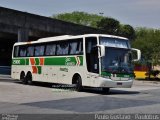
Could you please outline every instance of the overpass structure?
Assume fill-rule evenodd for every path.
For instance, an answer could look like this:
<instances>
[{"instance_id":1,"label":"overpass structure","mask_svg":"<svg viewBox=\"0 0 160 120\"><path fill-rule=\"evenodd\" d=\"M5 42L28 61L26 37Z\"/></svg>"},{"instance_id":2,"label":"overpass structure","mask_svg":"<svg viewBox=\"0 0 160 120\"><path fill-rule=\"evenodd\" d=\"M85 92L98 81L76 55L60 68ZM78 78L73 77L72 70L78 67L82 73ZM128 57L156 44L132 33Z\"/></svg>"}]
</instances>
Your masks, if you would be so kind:
<instances>
[{"instance_id":1,"label":"overpass structure","mask_svg":"<svg viewBox=\"0 0 160 120\"><path fill-rule=\"evenodd\" d=\"M89 27L71 23L62 21L60 20L54 19L47 17L42 16L28 13L10 9L6 8L0 7L0 37L7 37L8 35L5 34L13 34L11 35L10 36L14 37L17 36L18 34L18 41L26 41L28 37L36 38L51 36L68 34L71 35L83 34L92 33L102 33L102 31L94 28ZM16 36L12 36L13 35L15 35Z\"/></svg>"},{"instance_id":2,"label":"overpass structure","mask_svg":"<svg viewBox=\"0 0 160 120\"><path fill-rule=\"evenodd\" d=\"M20 41L29 41L36 40L39 38L54 36L61 35L76 35L80 34L97 33L103 33L103 31L93 28L76 24L71 23L62 21L60 20L50 18L25 12L23 12L15 10L2 7L0 7L0 66L10 66L11 60L12 47L15 42Z\"/></svg>"}]
</instances>

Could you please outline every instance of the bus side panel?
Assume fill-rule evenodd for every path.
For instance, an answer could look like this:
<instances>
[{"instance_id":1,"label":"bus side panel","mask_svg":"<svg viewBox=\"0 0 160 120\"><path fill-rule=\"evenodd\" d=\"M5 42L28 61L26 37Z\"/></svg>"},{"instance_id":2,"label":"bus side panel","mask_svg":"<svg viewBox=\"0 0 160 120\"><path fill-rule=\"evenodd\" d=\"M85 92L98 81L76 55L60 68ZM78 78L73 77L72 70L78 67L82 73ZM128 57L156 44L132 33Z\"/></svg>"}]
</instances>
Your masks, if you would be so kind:
<instances>
[{"instance_id":1,"label":"bus side panel","mask_svg":"<svg viewBox=\"0 0 160 120\"><path fill-rule=\"evenodd\" d=\"M64 67L66 66L61 66L59 70L58 71L58 81L56 82L61 83L68 84L72 84L72 80L74 75L77 74L79 74L82 80L82 85L89 85L89 82L88 84L89 81L86 81L86 75L87 71L86 71L85 67L81 66L68 66Z\"/></svg>"},{"instance_id":2,"label":"bus side panel","mask_svg":"<svg viewBox=\"0 0 160 120\"><path fill-rule=\"evenodd\" d=\"M20 79L20 75L23 70L25 74L26 75L29 70L31 73L32 69L31 66L27 66L23 65L24 66L18 65L12 65L12 69L11 76L13 79Z\"/></svg>"},{"instance_id":3,"label":"bus side panel","mask_svg":"<svg viewBox=\"0 0 160 120\"><path fill-rule=\"evenodd\" d=\"M46 66L48 65L44 66L42 70L44 71L42 72L44 77L47 79L45 80L44 81L44 82L48 81L47 82L55 83L59 82L57 81L58 73L58 68L60 67L56 66Z\"/></svg>"},{"instance_id":4,"label":"bus side panel","mask_svg":"<svg viewBox=\"0 0 160 120\"><path fill-rule=\"evenodd\" d=\"M12 65L11 70L12 68L11 73L11 78L16 79L20 79L20 74L18 70L18 66L14 65Z\"/></svg>"}]
</instances>

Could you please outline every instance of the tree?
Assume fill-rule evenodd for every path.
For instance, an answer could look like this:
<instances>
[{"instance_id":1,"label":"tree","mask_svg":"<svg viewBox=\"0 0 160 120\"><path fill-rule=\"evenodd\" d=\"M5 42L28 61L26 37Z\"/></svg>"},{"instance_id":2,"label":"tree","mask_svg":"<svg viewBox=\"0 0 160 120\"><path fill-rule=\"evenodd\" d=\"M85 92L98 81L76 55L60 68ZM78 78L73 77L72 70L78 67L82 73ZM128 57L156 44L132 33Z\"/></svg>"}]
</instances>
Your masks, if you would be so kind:
<instances>
[{"instance_id":1,"label":"tree","mask_svg":"<svg viewBox=\"0 0 160 120\"><path fill-rule=\"evenodd\" d=\"M132 47L134 47L140 49L142 52L142 54L145 60L148 61L152 62L153 65L160 65L160 30L151 29L143 28L140 28L136 29L136 38L133 42L132 40Z\"/></svg>"},{"instance_id":2,"label":"tree","mask_svg":"<svg viewBox=\"0 0 160 120\"><path fill-rule=\"evenodd\" d=\"M135 31L132 26L128 25L121 25L119 21L113 18L106 17L94 14L90 14L85 12L80 12L76 11L71 13L65 13L51 16L53 17L51 18L54 18L65 21L74 23L87 26L96 28L106 31L106 34L110 34L117 35L129 38L130 39L134 39L135 35Z\"/></svg>"},{"instance_id":3,"label":"tree","mask_svg":"<svg viewBox=\"0 0 160 120\"><path fill-rule=\"evenodd\" d=\"M119 34L118 32L119 35L127 38L131 40L135 39L135 32L134 28L130 25L121 25L119 29Z\"/></svg>"},{"instance_id":4,"label":"tree","mask_svg":"<svg viewBox=\"0 0 160 120\"><path fill-rule=\"evenodd\" d=\"M99 21L104 17L95 14L91 14L84 12L80 12L76 11L71 13L65 13L51 16L53 17L51 18L54 18L65 21L74 23L78 24L92 27L96 28L97 26L97 21Z\"/></svg>"},{"instance_id":5,"label":"tree","mask_svg":"<svg viewBox=\"0 0 160 120\"><path fill-rule=\"evenodd\" d=\"M112 18L108 18L106 17L97 22L97 28L101 29L106 31L107 34L112 34L117 35L118 34L118 30L120 26L120 25L119 21Z\"/></svg>"}]
</instances>

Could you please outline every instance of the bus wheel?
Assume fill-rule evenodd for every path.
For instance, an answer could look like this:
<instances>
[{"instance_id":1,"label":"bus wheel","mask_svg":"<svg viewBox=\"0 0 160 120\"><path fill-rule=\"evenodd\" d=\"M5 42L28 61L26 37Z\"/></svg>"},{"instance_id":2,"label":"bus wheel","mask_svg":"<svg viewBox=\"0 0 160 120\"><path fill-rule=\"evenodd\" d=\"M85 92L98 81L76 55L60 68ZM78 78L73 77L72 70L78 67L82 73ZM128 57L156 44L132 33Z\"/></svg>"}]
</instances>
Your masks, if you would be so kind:
<instances>
[{"instance_id":1,"label":"bus wheel","mask_svg":"<svg viewBox=\"0 0 160 120\"><path fill-rule=\"evenodd\" d=\"M25 78L28 84L31 85L32 85L32 75L29 71L29 73L27 73L26 78Z\"/></svg>"},{"instance_id":2,"label":"bus wheel","mask_svg":"<svg viewBox=\"0 0 160 120\"><path fill-rule=\"evenodd\" d=\"M78 90L78 92L82 91L83 87L82 86L82 80L80 76L78 75L77 75L73 77L73 84L75 84L75 88L77 92Z\"/></svg>"},{"instance_id":3,"label":"bus wheel","mask_svg":"<svg viewBox=\"0 0 160 120\"><path fill-rule=\"evenodd\" d=\"M20 76L20 80L23 84L27 84L27 82L25 78L25 73L23 72L21 72Z\"/></svg>"},{"instance_id":4,"label":"bus wheel","mask_svg":"<svg viewBox=\"0 0 160 120\"><path fill-rule=\"evenodd\" d=\"M110 89L111 88L105 88L107 87L103 88L102 89L103 93L109 93Z\"/></svg>"}]
</instances>

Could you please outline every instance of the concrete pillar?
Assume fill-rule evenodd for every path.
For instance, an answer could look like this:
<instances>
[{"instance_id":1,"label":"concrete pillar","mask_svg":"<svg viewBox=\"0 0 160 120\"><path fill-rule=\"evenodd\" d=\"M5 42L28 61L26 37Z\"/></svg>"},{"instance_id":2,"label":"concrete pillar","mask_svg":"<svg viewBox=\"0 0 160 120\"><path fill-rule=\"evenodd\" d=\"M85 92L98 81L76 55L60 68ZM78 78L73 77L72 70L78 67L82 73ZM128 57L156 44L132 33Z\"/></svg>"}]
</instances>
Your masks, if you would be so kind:
<instances>
[{"instance_id":1,"label":"concrete pillar","mask_svg":"<svg viewBox=\"0 0 160 120\"><path fill-rule=\"evenodd\" d=\"M29 30L24 28L19 28L18 31L18 42L24 42L28 41L29 35Z\"/></svg>"}]
</instances>

